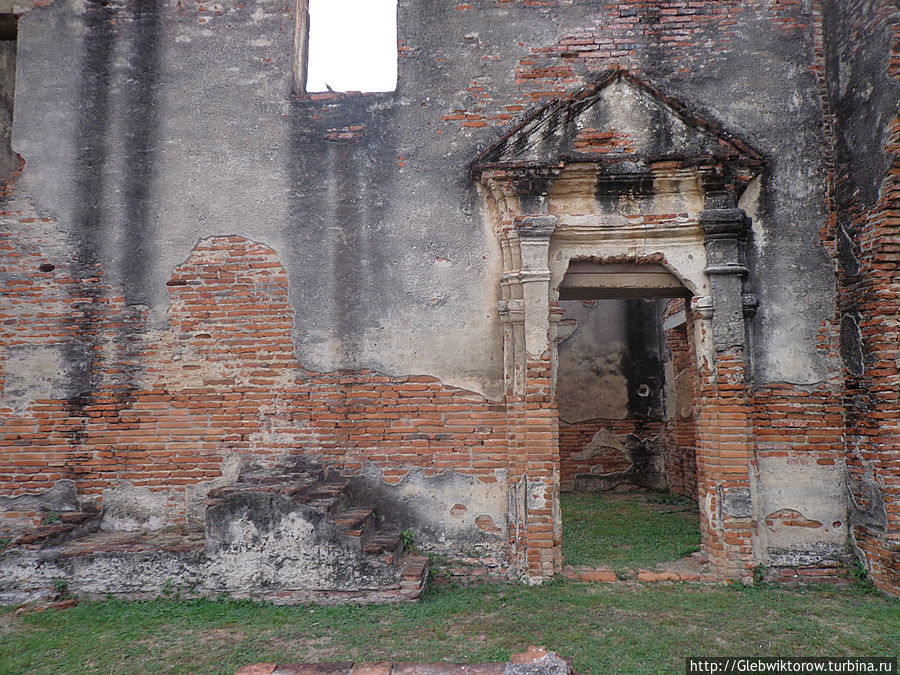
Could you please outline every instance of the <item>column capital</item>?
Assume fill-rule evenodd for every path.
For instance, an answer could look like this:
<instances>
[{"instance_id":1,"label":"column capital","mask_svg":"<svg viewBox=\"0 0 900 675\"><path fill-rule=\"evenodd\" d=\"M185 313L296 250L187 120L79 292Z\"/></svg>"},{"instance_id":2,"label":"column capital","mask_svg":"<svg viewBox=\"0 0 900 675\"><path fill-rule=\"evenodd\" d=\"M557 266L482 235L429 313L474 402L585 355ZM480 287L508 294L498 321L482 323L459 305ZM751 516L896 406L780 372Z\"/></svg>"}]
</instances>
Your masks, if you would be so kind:
<instances>
[{"instance_id":1,"label":"column capital","mask_svg":"<svg viewBox=\"0 0 900 675\"><path fill-rule=\"evenodd\" d=\"M744 316L747 318L752 318L757 312L760 302L759 297L754 294L747 293L742 295L742 303Z\"/></svg>"},{"instance_id":2,"label":"column capital","mask_svg":"<svg viewBox=\"0 0 900 675\"><path fill-rule=\"evenodd\" d=\"M699 221L707 240L723 238L744 238L749 230L748 218L743 210L738 208L724 208L722 209L707 209L700 212Z\"/></svg>"},{"instance_id":3,"label":"column capital","mask_svg":"<svg viewBox=\"0 0 900 675\"><path fill-rule=\"evenodd\" d=\"M696 296L691 299L691 309L702 319L712 319L714 308L713 298L709 296Z\"/></svg>"},{"instance_id":4,"label":"column capital","mask_svg":"<svg viewBox=\"0 0 900 675\"><path fill-rule=\"evenodd\" d=\"M549 238L555 230L558 221L558 217L554 215L536 214L523 214L515 217L514 222L515 231L521 238Z\"/></svg>"}]
</instances>

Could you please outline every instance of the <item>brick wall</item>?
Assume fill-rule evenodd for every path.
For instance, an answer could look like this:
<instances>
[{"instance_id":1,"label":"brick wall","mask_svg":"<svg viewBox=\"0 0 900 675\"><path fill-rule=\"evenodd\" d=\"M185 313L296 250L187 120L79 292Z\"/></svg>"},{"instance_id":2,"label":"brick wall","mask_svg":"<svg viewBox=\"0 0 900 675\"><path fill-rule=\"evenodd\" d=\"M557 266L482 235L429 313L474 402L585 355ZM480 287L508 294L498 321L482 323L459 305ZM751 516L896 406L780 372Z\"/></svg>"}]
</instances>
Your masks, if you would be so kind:
<instances>
[{"instance_id":1,"label":"brick wall","mask_svg":"<svg viewBox=\"0 0 900 675\"><path fill-rule=\"evenodd\" d=\"M900 595L900 379L900 329L895 318L900 314L900 296L897 291L900 268L900 119L895 112L887 119L883 134L874 115L879 99L853 99L851 95L833 94L838 145L834 179L837 224L846 238L839 250L840 309L842 321L842 352L845 364L846 457L852 498L851 515L853 541L863 554L875 582L885 590ZM900 82L900 14L893 3L852 1L842 4L839 20L830 36L844 66L853 71L843 76L855 82L874 77L879 92L890 92L881 77ZM873 140L868 152L878 161L885 152L886 172L874 174L875 184L859 185L859 162L878 167L874 161L853 155L860 139ZM870 52L870 45L879 45L886 39L890 44L890 55Z\"/></svg>"},{"instance_id":2,"label":"brick wall","mask_svg":"<svg viewBox=\"0 0 900 675\"><path fill-rule=\"evenodd\" d=\"M184 486L216 478L225 455L234 451L264 465L292 452L310 455L352 473L369 461L382 469L387 482L397 482L411 467L424 467L427 474L453 470L496 483L498 470L506 470L506 407L427 376L389 377L370 372L308 373L295 359L291 337L292 312L287 302L288 278L272 250L234 235L203 240L168 282L171 301L167 331L141 331L143 316L128 316L122 298L109 297L99 269L88 279L72 279L63 265L51 272L34 272L48 257L41 247L54 225L23 212L18 220L9 212L2 242L5 264L3 346L64 343L89 337L97 342L91 376L94 390L67 399L39 398L23 409L1 408L0 485L7 496L44 491L62 477L76 480L81 498L99 500L103 490L124 481L168 494L170 520L177 522L185 518ZM40 512L6 512L8 522L41 518ZM78 303L89 303L90 311L71 312Z\"/></svg>"},{"instance_id":3,"label":"brick wall","mask_svg":"<svg viewBox=\"0 0 900 675\"><path fill-rule=\"evenodd\" d=\"M698 472L698 493L702 509L706 508L707 517L701 519L701 533L705 550L718 573L728 578L746 578L752 565L752 522L749 518L729 515L725 502L727 494L750 489L749 469L752 453L752 431L749 418L748 391L743 350L734 348L717 353L712 372L699 372L700 385L697 458Z\"/></svg>"},{"instance_id":4,"label":"brick wall","mask_svg":"<svg viewBox=\"0 0 900 675\"><path fill-rule=\"evenodd\" d=\"M515 66L516 92L512 95L492 89L490 79L475 76L466 88L468 105L447 111L441 118L445 122L468 128L486 128L506 125L534 104L572 92L612 67L626 68L635 73L663 71L676 77L689 76L695 71L728 62L730 52L741 38L740 27L743 22L766 21L780 34L796 40L808 37L815 23L802 0L756 0L752 2L736 0L622 0L617 2L602 1L583 23L560 34L554 42L532 45L520 42L529 51ZM625 152L631 141L616 134L599 135L586 128L579 140L584 146L602 148L594 151ZM567 3L561 0L548 0L544 2L523 2L526 7L558 7ZM496 60L501 57L487 49L482 61ZM463 12L473 12L473 5L467 4L456 7Z\"/></svg>"},{"instance_id":5,"label":"brick wall","mask_svg":"<svg viewBox=\"0 0 900 675\"><path fill-rule=\"evenodd\" d=\"M27 369L16 382L14 359L27 347L37 350L96 336L80 319L91 311L99 281L95 272L83 266L75 267L65 244L53 243L62 237L53 219L39 216L27 199L15 200L8 190L2 214L4 225L0 232L0 270L3 280L0 284L0 341L6 358L0 361L0 382L5 392L26 385ZM50 394L47 387L39 387L28 410L0 407L0 493L10 497L47 490L59 480L76 478L71 459L79 454L78 440L83 432L84 418L80 417L79 398L60 400ZM21 510L13 505L4 512L7 527L42 518L43 513L31 508Z\"/></svg>"},{"instance_id":6,"label":"brick wall","mask_svg":"<svg viewBox=\"0 0 900 675\"><path fill-rule=\"evenodd\" d=\"M821 107L823 156L833 191L826 195L833 213L815 242L794 233L810 213L781 195L812 184L778 184L784 174L774 174L764 196L770 237L782 237L786 253L774 254L751 273L767 275L766 263L793 261L794 251L821 245L834 254L836 225L846 227L859 270L840 269L840 317L860 335L862 372L804 387L779 381L746 385L743 354L721 354L714 373L697 373L695 415L678 417L666 426L669 467L679 490L698 490L715 514L720 488L747 488L747 468L760 458L775 457L821 465L840 461L845 440L853 495L860 510L876 506L867 486L877 484L887 518L884 531L860 522L852 532L880 585L898 592L900 523L897 443L900 412L896 318L900 172L895 159L873 204L833 196L852 183L853 165L836 154L829 134L840 121L827 90L840 75L826 68L821 4L795 0L634 0L587 5L559 0L524 2L479 0L419 14L401 2L401 14L417 25L401 37L400 62L422 117L380 119L361 114L366 97L323 93L302 104L284 99L258 115L253 124L289 119L296 127L271 127L265 138L293 138L290 172L299 205L290 218L367 232L394 246L443 237L441 245L459 252L480 221L477 208L457 209L460 203L476 204L464 164L531 105L570 92L613 67L645 73L666 90L711 112L773 155L794 144L771 140L772 129L786 130L768 108L785 77L808 54L822 100L811 104L797 84L798 124L809 126L809 111ZM491 483L505 467L512 487L526 474L552 486L536 498L532 520L511 528L510 540L528 539L525 556L539 569L554 570L558 534L553 524L554 472L560 468L563 487L579 469L570 459L601 424L557 425L547 362L528 363L530 389L521 400L497 403L424 375L392 376L366 371L309 373L295 356L288 285L318 272L305 262L286 272L271 249L238 236L206 237L169 278L169 328L150 328L143 306L129 304L78 240L82 223L57 224L45 215L60 206L52 190L37 210L22 195L8 194L0 215L0 348L0 377L5 393L19 386L11 355L42 354L60 358L61 368L0 407L0 493L7 497L46 490L60 479L75 480L84 499L100 500L103 490L124 479L167 495L172 522L185 517L184 487L216 477L223 458L230 451L267 463L288 452L305 452L351 472L372 461L393 482L414 466L433 472L454 469ZM851 62L874 34L893 32L894 57L883 64L895 81L900 78L896 14L886 0L825 3L853 24L842 39ZM375 173L391 177L360 194L367 205L337 224L335 203L321 201L322 143L348 151L329 168L355 176L345 185L360 187ZM709 520L706 537L717 565L737 569L749 559L750 528L760 524ZM497 6L516 20L550 26L539 40L471 33ZM577 141L582 149L626 152L631 141L614 131L585 129ZM441 205L447 218L431 229L402 230L398 223L425 221L409 204L428 203L434 194L449 195ZM368 206L387 194L410 212L389 223ZM826 356L837 354L837 320L822 324L817 351ZM772 53L773 77L749 77L743 60ZM456 15L447 39L423 28L441 10ZM7 529L41 517L37 510L6 511ZM884 150L900 156L900 122L893 116ZM683 373L688 359L681 336L670 335L674 361ZM449 68L465 47L482 70ZM197 137L172 135L162 140L191 154ZM492 285L489 267L476 268L470 259L465 273ZM114 141L103 136L76 139L90 149ZM694 448L700 468L695 489L688 480ZM260 100L259 90L246 90L235 105ZM422 193L408 191L415 169L422 178ZM216 129L196 127L205 147ZM203 122L178 118L165 131ZM102 204L108 212L122 209L115 196ZM314 240L312 228L296 239L299 246ZM283 235L261 227L259 241ZM820 161L813 156L806 168L815 176ZM297 170L311 156L308 174ZM340 189L337 206L348 203Z\"/></svg>"},{"instance_id":7,"label":"brick wall","mask_svg":"<svg viewBox=\"0 0 900 675\"><path fill-rule=\"evenodd\" d=\"M689 335L693 335L693 321L688 317L684 324L671 328L665 332L667 344L671 357L674 382L668 384L669 395L676 398L667 405L670 415L665 424L665 469L669 490L673 493L689 497L697 497L697 473L696 458L697 432L694 407L697 395L697 379L695 375L697 368L697 357ZM681 298L668 303L664 316L670 316L685 309L685 303Z\"/></svg>"},{"instance_id":8,"label":"brick wall","mask_svg":"<svg viewBox=\"0 0 900 675\"><path fill-rule=\"evenodd\" d=\"M758 456L767 457L794 457L801 461L814 462L821 465L833 465L842 458L843 407L840 402L840 392L831 382L812 387L802 387L785 383L776 383L756 389L753 394L753 422Z\"/></svg>"},{"instance_id":9,"label":"brick wall","mask_svg":"<svg viewBox=\"0 0 900 675\"><path fill-rule=\"evenodd\" d=\"M597 419L573 423L567 423L561 420L559 434L560 476L560 490L566 492L574 490L577 476L583 474L599 476L627 471L633 467L628 454L625 450L626 440L629 435L634 435L642 440L651 441L658 437L663 428L663 422L628 419ZM591 443L600 430L608 431L617 439L616 447L603 442Z\"/></svg>"}]
</instances>

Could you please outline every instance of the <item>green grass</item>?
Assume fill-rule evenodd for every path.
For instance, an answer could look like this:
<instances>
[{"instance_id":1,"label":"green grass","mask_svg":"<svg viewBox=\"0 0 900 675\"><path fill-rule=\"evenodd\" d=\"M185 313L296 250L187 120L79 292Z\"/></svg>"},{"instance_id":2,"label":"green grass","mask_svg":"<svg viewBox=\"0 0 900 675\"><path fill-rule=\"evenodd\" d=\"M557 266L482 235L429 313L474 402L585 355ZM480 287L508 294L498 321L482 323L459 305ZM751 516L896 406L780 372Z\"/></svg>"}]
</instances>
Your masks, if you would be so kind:
<instances>
[{"instance_id":1,"label":"green grass","mask_svg":"<svg viewBox=\"0 0 900 675\"><path fill-rule=\"evenodd\" d=\"M699 511L696 501L662 492L635 492L627 493L562 494L561 500L563 531L562 548L565 563L573 565L609 566L618 571L635 571L640 568L649 568L659 563L677 560L700 549Z\"/></svg>"},{"instance_id":2,"label":"green grass","mask_svg":"<svg viewBox=\"0 0 900 675\"><path fill-rule=\"evenodd\" d=\"M75 608L16 616L11 610L0 611L0 672L7 674L92 673L234 673L241 665L259 661L282 662L363 660L464 661L501 661L529 645L542 645L574 660L581 673L684 673L684 657L747 654L764 656L865 655L894 656L900 651L900 602L854 590L819 589L803 591L769 588L613 585L555 582L544 586L492 585L435 589L419 604L398 606L280 607L233 601L178 601L169 599L128 603L113 600L82 604Z\"/></svg>"},{"instance_id":3,"label":"green grass","mask_svg":"<svg viewBox=\"0 0 900 675\"><path fill-rule=\"evenodd\" d=\"M495 585L435 588L418 604L397 606L283 607L226 600L121 602L114 600L82 604L73 609L18 615L0 608L0 673L38 675L44 673L231 673L251 662L355 661L359 660L501 662L529 645L542 645L574 660L581 673L684 673L684 657L737 655L774 656L896 656L900 649L900 602L866 591L861 583L851 590L723 587L583 584L559 580L543 586ZM570 564L604 564L631 570L682 557L700 545L695 503L663 493L563 495L564 555Z\"/></svg>"}]
</instances>

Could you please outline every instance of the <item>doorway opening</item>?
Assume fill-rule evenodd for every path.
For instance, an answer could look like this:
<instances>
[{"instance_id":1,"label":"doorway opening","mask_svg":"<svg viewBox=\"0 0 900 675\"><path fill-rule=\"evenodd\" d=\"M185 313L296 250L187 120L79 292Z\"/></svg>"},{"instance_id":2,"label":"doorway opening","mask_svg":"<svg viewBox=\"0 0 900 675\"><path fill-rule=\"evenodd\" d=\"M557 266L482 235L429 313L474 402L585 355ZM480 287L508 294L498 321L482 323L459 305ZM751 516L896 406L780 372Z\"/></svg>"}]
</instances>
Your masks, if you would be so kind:
<instances>
[{"instance_id":1,"label":"doorway opening","mask_svg":"<svg viewBox=\"0 0 900 675\"><path fill-rule=\"evenodd\" d=\"M560 287L560 307L564 313L559 326L557 385L563 556L566 564L610 567L622 574L683 558L700 550L700 519L697 498L696 428L697 372L688 290L662 265L603 265L591 262L572 262Z\"/></svg>"}]
</instances>

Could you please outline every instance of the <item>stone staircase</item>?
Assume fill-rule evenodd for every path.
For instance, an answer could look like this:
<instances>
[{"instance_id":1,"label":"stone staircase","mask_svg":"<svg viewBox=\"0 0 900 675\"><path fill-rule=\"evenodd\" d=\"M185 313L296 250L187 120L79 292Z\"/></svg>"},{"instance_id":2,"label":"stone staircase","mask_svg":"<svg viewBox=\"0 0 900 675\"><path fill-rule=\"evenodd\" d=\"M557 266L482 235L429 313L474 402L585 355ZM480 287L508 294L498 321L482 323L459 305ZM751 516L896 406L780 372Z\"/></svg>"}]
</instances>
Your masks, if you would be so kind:
<instances>
[{"instance_id":1,"label":"stone staircase","mask_svg":"<svg viewBox=\"0 0 900 675\"><path fill-rule=\"evenodd\" d=\"M71 511L58 514L52 521L44 523L31 531L16 537L10 542L12 546L48 546L92 533L98 530L100 521L99 513Z\"/></svg>"},{"instance_id":2,"label":"stone staircase","mask_svg":"<svg viewBox=\"0 0 900 675\"><path fill-rule=\"evenodd\" d=\"M401 533L381 527L376 509L353 501L348 478L301 459L273 468L248 468L234 483L211 490L208 494L205 531L102 532L97 514L64 514L59 523L44 526L17 539L0 554L0 604L49 599L62 588L77 595L140 597L175 594L185 597L216 595L259 599L285 604L300 602L398 602L418 599L427 581L427 559L403 552Z\"/></svg>"}]
</instances>

